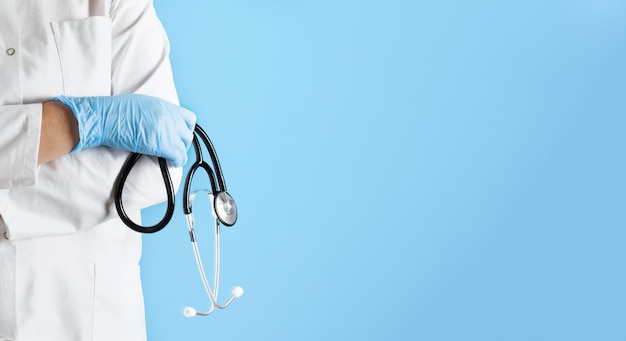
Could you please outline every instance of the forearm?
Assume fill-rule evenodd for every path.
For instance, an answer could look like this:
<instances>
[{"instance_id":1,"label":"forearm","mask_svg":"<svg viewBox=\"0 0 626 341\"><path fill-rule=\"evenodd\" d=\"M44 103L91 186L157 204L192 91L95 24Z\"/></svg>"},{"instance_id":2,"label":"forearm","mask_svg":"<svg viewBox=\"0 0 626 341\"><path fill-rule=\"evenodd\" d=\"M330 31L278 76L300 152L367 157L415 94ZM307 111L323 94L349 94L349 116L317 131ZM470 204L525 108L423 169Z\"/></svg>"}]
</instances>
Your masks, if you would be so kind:
<instances>
[{"instance_id":1,"label":"forearm","mask_svg":"<svg viewBox=\"0 0 626 341\"><path fill-rule=\"evenodd\" d=\"M67 106L57 101L49 101L42 104L42 121L40 142L39 146L38 163L42 164L55 159L70 152L78 142L79 137L77 121L72 112Z\"/></svg>"}]
</instances>

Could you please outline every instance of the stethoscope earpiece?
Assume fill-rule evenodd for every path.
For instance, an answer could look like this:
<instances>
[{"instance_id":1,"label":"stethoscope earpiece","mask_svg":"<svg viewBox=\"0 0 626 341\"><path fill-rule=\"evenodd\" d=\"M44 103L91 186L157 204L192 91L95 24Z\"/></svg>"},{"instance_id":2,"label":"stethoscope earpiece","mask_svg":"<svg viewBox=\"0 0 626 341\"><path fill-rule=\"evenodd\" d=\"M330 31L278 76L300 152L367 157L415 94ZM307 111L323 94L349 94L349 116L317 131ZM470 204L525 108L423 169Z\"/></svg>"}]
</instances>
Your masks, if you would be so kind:
<instances>
[{"instance_id":1,"label":"stethoscope earpiece","mask_svg":"<svg viewBox=\"0 0 626 341\"><path fill-rule=\"evenodd\" d=\"M197 315L197 310L192 307L186 307L183 312L184 316L189 318L193 317Z\"/></svg>"}]
</instances>

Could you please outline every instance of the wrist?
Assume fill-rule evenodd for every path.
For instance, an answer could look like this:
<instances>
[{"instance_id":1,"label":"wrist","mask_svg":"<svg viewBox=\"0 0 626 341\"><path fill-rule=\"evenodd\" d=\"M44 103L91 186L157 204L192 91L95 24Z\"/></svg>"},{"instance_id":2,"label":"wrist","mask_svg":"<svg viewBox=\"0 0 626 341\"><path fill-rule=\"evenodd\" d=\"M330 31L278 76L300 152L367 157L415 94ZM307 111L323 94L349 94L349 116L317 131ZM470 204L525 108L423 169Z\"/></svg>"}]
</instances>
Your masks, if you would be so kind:
<instances>
[{"instance_id":1,"label":"wrist","mask_svg":"<svg viewBox=\"0 0 626 341\"><path fill-rule=\"evenodd\" d=\"M70 152L79 141L78 123L71 109L62 103L57 101L49 101L42 104L42 122L38 161L41 164L50 161Z\"/></svg>"}]
</instances>

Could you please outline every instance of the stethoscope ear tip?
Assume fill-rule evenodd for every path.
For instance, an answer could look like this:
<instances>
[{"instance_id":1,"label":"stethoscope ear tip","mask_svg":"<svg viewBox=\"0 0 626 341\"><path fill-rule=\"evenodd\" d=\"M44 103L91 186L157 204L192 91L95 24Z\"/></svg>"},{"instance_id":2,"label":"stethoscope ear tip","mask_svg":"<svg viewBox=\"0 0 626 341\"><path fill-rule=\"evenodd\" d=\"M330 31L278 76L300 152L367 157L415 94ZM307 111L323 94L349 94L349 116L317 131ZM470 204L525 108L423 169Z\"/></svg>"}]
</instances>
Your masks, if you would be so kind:
<instances>
[{"instance_id":1,"label":"stethoscope ear tip","mask_svg":"<svg viewBox=\"0 0 626 341\"><path fill-rule=\"evenodd\" d=\"M232 295L236 298L237 298L241 297L244 293L243 287L237 286L232 290Z\"/></svg>"},{"instance_id":2,"label":"stethoscope ear tip","mask_svg":"<svg viewBox=\"0 0 626 341\"><path fill-rule=\"evenodd\" d=\"M197 313L196 309L195 309L191 307L185 307L183 311L184 316L188 318L192 318L192 317L196 316Z\"/></svg>"}]
</instances>

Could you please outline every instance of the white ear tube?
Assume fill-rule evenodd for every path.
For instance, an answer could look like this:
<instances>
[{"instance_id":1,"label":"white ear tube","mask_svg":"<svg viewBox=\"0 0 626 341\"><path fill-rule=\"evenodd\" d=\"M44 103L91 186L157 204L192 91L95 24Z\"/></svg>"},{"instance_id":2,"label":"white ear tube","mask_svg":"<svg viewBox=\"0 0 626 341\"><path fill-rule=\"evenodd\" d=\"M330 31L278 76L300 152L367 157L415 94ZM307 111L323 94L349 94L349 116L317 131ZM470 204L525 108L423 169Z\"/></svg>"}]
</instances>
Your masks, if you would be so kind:
<instances>
[{"instance_id":1,"label":"white ear tube","mask_svg":"<svg viewBox=\"0 0 626 341\"><path fill-rule=\"evenodd\" d=\"M216 309L225 309L234 300L242 296L245 291L239 286L234 287L228 300L223 304L218 303L218 294L220 267L220 224L224 219L230 225L234 224L236 217L236 207L231 197L227 193L222 192L216 197L208 190L193 191L188 197L188 205L191 206L197 193L206 193L212 201L216 201L221 204L216 206L225 212L216 212L215 202L213 202L212 212L214 220L215 236L215 275L212 289L207 280L196 239L193 215L190 208L186 214L191 243L193 248L199 273L207 295L211 303L208 311L198 311L192 307L186 307L183 311L184 316L190 318L196 316L208 316ZM220 219L220 213L223 215Z\"/></svg>"}]
</instances>

